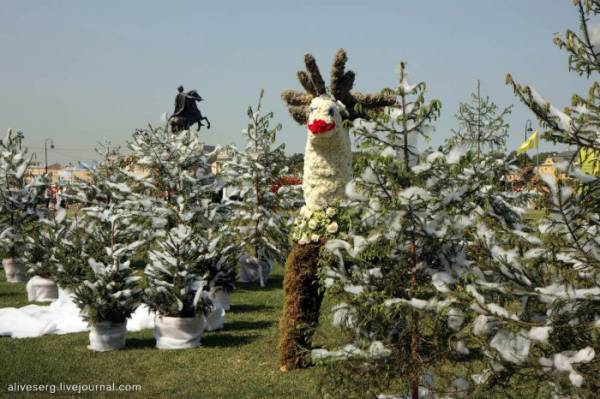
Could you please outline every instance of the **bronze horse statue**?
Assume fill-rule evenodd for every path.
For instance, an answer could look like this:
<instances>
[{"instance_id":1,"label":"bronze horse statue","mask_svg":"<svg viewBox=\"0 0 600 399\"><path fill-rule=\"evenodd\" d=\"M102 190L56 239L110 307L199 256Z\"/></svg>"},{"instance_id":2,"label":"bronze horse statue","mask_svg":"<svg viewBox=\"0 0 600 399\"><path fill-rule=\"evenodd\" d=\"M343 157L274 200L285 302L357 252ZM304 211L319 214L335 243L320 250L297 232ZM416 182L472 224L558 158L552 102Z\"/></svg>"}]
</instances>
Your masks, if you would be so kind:
<instances>
[{"instance_id":1,"label":"bronze horse statue","mask_svg":"<svg viewBox=\"0 0 600 399\"><path fill-rule=\"evenodd\" d=\"M175 100L175 112L170 116L168 121L172 131L177 132L188 129L193 125L197 123L197 132L205 124L201 123L204 119L207 123L207 129L210 129L210 121L202 115L195 102L199 102L203 100L196 90L192 90L186 93L181 85L178 88L178 93Z\"/></svg>"}]
</instances>

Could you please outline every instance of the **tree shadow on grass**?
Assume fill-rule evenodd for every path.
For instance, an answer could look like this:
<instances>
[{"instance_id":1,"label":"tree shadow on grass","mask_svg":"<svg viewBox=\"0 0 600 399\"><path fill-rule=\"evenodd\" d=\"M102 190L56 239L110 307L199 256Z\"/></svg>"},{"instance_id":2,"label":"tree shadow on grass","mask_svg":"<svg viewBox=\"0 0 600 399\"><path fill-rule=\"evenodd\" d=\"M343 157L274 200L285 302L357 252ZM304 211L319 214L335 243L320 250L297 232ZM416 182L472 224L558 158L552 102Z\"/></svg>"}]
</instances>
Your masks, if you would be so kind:
<instances>
[{"instance_id":1,"label":"tree shadow on grass","mask_svg":"<svg viewBox=\"0 0 600 399\"><path fill-rule=\"evenodd\" d=\"M278 275L274 276L270 276L266 282L266 286L262 289L258 283L237 283L240 289L248 291L268 291L277 289L281 289L283 286L283 277Z\"/></svg>"},{"instance_id":2,"label":"tree shadow on grass","mask_svg":"<svg viewBox=\"0 0 600 399\"><path fill-rule=\"evenodd\" d=\"M125 350L136 349L145 349L154 348L156 344L156 342L154 338L141 338L133 337L131 338L126 338L126 343Z\"/></svg>"},{"instance_id":3,"label":"tree shadow on grass","mask_svg":"<svg viewBox=\"0 0 600 399\"><path fill-rule=\"evenodd\" d=\"M262 329L270 327L275 323L273 321L263 320L258 320L256 321L237 321L225 323L225 331L240 330L251 330Z\"/></svg>"},{"instance_id":4,"label":"tree shadow on grass","mask_svg":"<svg viewBox=\"0 0 600 399\"><path fill-rule=\"evenodd\" d=\"M234 347L246 345L252 343L259 335L241 335L243 336L227 334L222 331L218 331L213 334L207 335L202 337L202 346L207 347Z\"/></svg>"},{"instance_id":5,"label":"tree shadow on grass","mask_svg":"<svg viewBox=\"0 0 600 399\"><path fill-rule=\"evenodd\" d=\"M19 292L16 291L12 292L4 292L0 293L0 298L3 300L10 300L16 302L21 302L26 301L25 293L23 292Z\"/></svg>"},{"instance_id":6,"label":"tree shadow on grass","mask_svg":"<svg viewBox=\"0 0 600 399\"><path fill-rule=\"evenodd\" d=\"M238 312L236 313L249 312L257 312L271 310L273 309L273 306L266 305L260 304L232 304L229 311L227 312L233 312L231 313Z\"/></svg>"},{"instance_id":7,"label":"tree shadow on grass","mask_svg":"<svg viewBox=\"0 0 600 399\"><path fill-rule=\"evenodd\" d=\"M203 334L201 341L201 346L206 347L236 347L249 344L259 337L256 335L234 335L226 333L222 330ZM124 350L149 349L154 349L156 344L155 338L127 338Z\"/></svg>"}]
</instances>

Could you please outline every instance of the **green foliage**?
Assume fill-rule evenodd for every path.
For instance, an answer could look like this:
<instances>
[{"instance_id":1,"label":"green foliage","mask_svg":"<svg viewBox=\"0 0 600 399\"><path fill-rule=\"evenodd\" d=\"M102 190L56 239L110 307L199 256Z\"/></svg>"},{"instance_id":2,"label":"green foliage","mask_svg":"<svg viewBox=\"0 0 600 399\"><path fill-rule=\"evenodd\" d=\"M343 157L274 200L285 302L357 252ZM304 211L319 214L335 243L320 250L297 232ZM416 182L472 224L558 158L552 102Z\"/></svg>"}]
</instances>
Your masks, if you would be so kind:
<instances>
[{"instance_id":1,"label":"green foliage","mask_svg":"<svg viewBox=\"0 0 600 399\"><path fill-rule=\"evenodd\" d=\"M10 128L4 138L0 143L0 246L7 257L14 257L18 255L20 249L25 246L28 234L36 229L35 223L46 214L47 196L49 181L46 176L27 177L26 172L32 160L26 148L22 148L21 137L13 134Z\"/></svg>"},{"instance_id":2,"label":"green foliage","mask_svg":"<svg viewBox=\"0 0 600 399\"><path fill-rule=\"evenodd\" d=\"M454 145L465 145L476 153L477 157L481 154L483 146L489 146L489 150L493 152L494 148L502 153L505 149L509 126L505 119L511 112L512 106L501 109L487 96L483 98L480 91L480 83L478 79L477 84L477 90L471 94L471 102L467 103L461 102L457 113L455 116L459 124L458 130L454 130L451 138L450 143Z\"/></svg>"},{"instance_id":3,"label":"green foliage","mask_svg":"<svg viewBox=\"0 0 600 399\"><path fill-rule=\"evenodd\" d=\"M108 321L115 323L125 322L139 305L142 291L136 282L141 278L133 275L128 263L118 263L117 256L114 257L115 263L107 265L90 260L90 266L94 272L93 276L85 280L74 289L74 302L81 308L84 319L91 324Z\"/></svg>"},{"instance_id":4,"label":"green foliage","mask_svg":"<svg viewBox=\"0 0 600 399\"><path fill-rule=\"evenodd\" d=\"M53 279L55 278L57 272L58 262L53 253L53 249L57 244L60 245L60 238L64 233L64 228L61 223L66 214L65 210L59 208L58 214L53 219L43 219L36 223L36 229L27 236L27 242L23 254L23 259L28 266L28 273L31 277L36 276Z\"/></svg>"},{"instance_id":5,"label":"green foliage","mask_svg":"<svg viewBox=\"0 0 600 399\"><path fill-rule=\"evenodd\" d=\"M218 259L217 246L219 237L211 241L205 241L210 238L206 233L201 236L186 225L180 225L167 232L166 237L158 242L158 248L149 252L150 262L145 270L148 282L144 295L144 301L148 307L163 316L176 317L194 317L207 314L210 309L210 301L204 288L208 286L208 279L211 269Z\"/></svg>"},{"instance_id":6,"label":"green foliage","mask_svg":"<svg viewBox=\"0 0 600 399\"><path fill-rule=\"evenodd\" d=\"M304 153L295 153L287 157L287 160L286 164L289 174L296 176L303 176L304 160Z\"/></svg>"}]
</instances>

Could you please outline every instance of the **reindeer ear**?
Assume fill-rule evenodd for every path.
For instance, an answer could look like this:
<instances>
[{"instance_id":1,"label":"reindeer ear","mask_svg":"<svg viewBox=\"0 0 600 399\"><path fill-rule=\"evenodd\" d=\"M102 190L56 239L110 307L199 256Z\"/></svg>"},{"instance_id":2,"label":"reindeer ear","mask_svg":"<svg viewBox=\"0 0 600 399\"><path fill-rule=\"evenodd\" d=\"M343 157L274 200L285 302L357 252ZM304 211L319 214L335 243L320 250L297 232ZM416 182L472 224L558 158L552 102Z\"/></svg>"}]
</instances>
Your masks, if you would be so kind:
<instances>
[{"instance_id":1,"label":"reindeer ear","mask_svg":"<svg viewBox=\"0 0 600 399\"><path fill-rule=\"evenodd\" d=\"M305 125L307 123L308 119L308 107L306 106L289 106L288 109L291 115L295 121L301 125Z\"/></svg>"}]
</instances>

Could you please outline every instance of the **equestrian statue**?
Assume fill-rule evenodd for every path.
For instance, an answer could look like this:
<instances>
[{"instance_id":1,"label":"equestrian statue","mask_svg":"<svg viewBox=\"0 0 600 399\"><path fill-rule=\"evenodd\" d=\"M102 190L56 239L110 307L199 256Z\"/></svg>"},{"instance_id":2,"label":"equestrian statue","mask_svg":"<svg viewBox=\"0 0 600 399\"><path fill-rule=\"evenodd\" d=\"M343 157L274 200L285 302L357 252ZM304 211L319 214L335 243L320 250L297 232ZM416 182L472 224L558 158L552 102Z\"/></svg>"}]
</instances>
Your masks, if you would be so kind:
<instances>
[{"instance_id":1,"label":"equestrian statue","mask_svg":"<svg viewBox=\"0 0 600 399\"><path fill-rule=\"evenodd\" d=\"M201 121L206 120L207 123L206 128L210 130L210 122L207 117L204 117L195 103L203 100L196 90L192 90L188 92L184 92L183 86L179 86L175 101L175 111L169 118L169 124L173 132L177 132L189 129L193 125L197 123L197 132L204 125Z\"/></svg>"}]
</instances>

